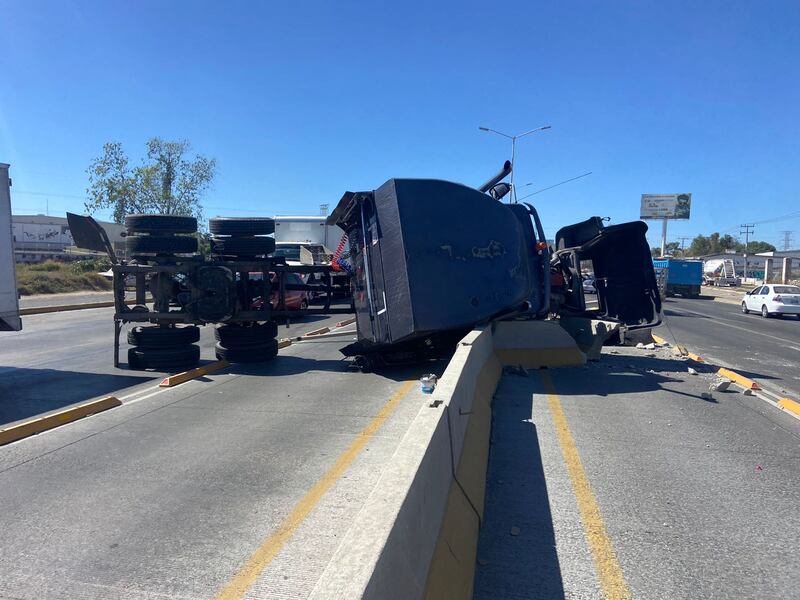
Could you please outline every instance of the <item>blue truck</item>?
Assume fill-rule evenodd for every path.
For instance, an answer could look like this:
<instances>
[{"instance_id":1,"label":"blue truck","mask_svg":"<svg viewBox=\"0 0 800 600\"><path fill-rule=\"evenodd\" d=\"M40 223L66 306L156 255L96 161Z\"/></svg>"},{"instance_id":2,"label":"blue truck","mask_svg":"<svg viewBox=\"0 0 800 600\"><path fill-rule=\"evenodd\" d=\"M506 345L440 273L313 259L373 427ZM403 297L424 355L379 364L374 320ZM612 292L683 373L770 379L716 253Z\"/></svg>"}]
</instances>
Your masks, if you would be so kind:
<instances>
[{"instance_id":1,"label":"blue truck","mask_svg":"<svg viewBox=\"0 0 800 600\"><path fill-rule=\"evenodd\" d=\"M700 295L701 286L703 281L703 261L685 260L670 258L654 259L653 263L657 278L661 281L661 274L666 270L666 284L664 290L667 297L678 295L683 297L696 298Z\"/></svg>"}]
</instances>

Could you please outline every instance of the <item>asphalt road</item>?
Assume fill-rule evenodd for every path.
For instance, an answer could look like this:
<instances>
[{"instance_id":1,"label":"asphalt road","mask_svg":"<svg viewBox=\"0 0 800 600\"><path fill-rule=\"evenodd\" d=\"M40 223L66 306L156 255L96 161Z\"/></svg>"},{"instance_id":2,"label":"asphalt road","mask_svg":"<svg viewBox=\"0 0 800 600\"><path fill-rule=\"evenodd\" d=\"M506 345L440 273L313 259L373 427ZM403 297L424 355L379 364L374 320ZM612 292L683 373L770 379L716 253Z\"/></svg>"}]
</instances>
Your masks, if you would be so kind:
<instances>
[{"instance_id":1,"label":"asphalt road","mask_svg":"<svg viewBox=\"0 0 800 600\"><path fill-rule=\"evenodd\" d=\"M782 388L800 400L800 321L793 317L773 318L765 319L755 314L742 314L739 305L707 299L669 298L664 304L665 323L656 330L659 335L721 365L730 367L764 384L767 388L779 392Z\"/></svg>"},{"instance_id":2,"label":"asphalt road","mask_svg":"<svg viewBox=\"0 0 800 600\"><path fill-rule=\"evenodd\" d=\"M59 598L212 598L243 576L252 598L304 597L314 584L414 417L426 402L417 382L422 368L365 374L349 370L338 351L343 339L296 344L282 350L278 358L261 366L235 366L174 388L155 387L163 374L112 369L110 308L26 317L24 332L0 334L0 399L6 419L113 392L124 401L122 406L0 448L0 598L26 599ZM211 331L207 327L202 339L203 360L213 359ZM293 325L293 336L339 318ZM365 428L377 422L376 434L364 434ZM245 568L255 556L258 570ZM245 597L234 590L224 598Z\"/></svg>"},{"instance_id":3,"label":"asphalt road","mask_svg":"<svg viewBox=\"0 0 800 600\"><path fill-rule=\"evenodd\" d=\"M646 351L629 348L607 349L603 361L580 368L531 371L528 377L504 375L494 399L492 439L485 510L476 566L475 599L558 599L632 598L672 600L706 598L756 599L797 597L800 568L797 540L800 536L800 422L759 399L734 391L716 392L710 401L700 397L714 378L711 368L688 376L686 362L674 358L667 348L648 358Z\"/></svg>"}]
</instances>

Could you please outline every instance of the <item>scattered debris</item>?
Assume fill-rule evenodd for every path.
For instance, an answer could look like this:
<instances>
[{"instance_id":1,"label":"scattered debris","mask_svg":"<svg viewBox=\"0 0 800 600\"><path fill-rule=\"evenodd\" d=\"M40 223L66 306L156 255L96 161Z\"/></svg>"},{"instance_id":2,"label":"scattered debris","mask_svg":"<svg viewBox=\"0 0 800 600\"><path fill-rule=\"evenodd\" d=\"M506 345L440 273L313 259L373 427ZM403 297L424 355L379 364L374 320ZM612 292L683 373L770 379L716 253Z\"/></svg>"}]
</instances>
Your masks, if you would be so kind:
<instances>
[{"instance_id":1,"label":"scattered debris","mask_svg":"<svg viewBox=\"0 0 800 600\"><path fill-rule=\"evenodd\" d=\"M644 345L644 349L650 350L654 350L656 347L655 343L647 343L649 344Z\"/></svg>"},{"instance_id":2,"label":"scattered debris","mask_svg":"<svg viewBox=\"0 0 800 600\"><path fill-rule=\"evenodd\" d=\"M698 371L691 367L687 367L689 368L687 370L689 374L694 375L698 375Z\"/></svg>"},{"instance_id":3,"label":"scattered debris","mask_svg":"<svg viewBox=\"0 0 800 600\"><path fill-rule=\"evenodd\" d=\"M642 343L640 342L636 344L636 348L641 349L645 347L646 346Z\"/></svg>"},{"instance_id":4,"label":"scattered debris","mask_svg":"<svg viewBox=\"0 0 800 600\"><path fill-rule=\"evenodd\" d=\"M749 396L753 396L755 395L752 389L744 389L743 392L743 394Z\"/></svg>"},{"instance_id":5,"label":"scattered debris","mask_svg":"<svg viewBox=\"0 0 800 600\"><path fill-rule=\"evenodd\" d=\"M646 357L656 357L656 353L648 353L647 352Z\"/></svg>"},{"instance_id":6,"label":"scattered debris","mask_svg":"<svg viewBox=\"0 0 800 600\"><path fill-rule=\"evenodd\" d=\"M706 400L713 400L713 395L709 392L705 392L701 393L701 398L702 398Z\"/></svg>"},{"instance_id":7,"label":"scattered debris","mask_svg":"<svg viewBox=\"0 0 800 600\"><path fill-rule=\"evenodd\" d=\"M518 536L520 532L520 528L516 526L512 526L510 530L510 535L514 536Z\"/></svg>"},{"instance_id":8,"label":"scattered debris","mask_svg":"<svg viewBox=\"0 0 800 600\"><path fill-rule=\"evenodd\" d=\"M757 472L761 472L763 471L763 467L760 465L756 465L755 470Z\"/></svg>"},{"instance_id":9,"label":"scattered debris","mask_svg":"<svg viewBox=\"0 0 800 600\"><path fill-rule=\"evenodd\" d=\"M724 379L718 379L709 385L709 391L718 391L722 392L727 391L731 384L730 380Z\"/></svg>"},{"instance_id":10,"label":"scattered debris","mask_svg":"<svg viewBox=\"0 0 800 600\"><path fill-rule=\"evenodd\" d=\"M421 388L423 393L429 394L433 393L437 383L437 375L433 374L428 374L420 377Z\"/></svg>"}]
</instances>

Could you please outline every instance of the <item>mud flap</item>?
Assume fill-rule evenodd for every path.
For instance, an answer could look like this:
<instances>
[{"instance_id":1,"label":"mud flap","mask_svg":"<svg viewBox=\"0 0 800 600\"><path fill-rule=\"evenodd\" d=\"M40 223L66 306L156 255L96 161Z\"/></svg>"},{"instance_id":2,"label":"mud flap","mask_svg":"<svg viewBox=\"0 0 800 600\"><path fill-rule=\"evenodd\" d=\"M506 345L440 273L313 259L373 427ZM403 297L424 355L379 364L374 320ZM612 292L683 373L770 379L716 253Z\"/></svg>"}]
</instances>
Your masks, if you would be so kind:
<instances>
[{"instance_id":1,"label":"mud flap","mask_svg":"<svg viewBox=\"0 0 800 600\"><path fill-rule=\"evenodd\" d=\"M565 306L571 314L590 314L586 308L580 278L581 265L590 262L597 291L598 309L591 311L591 318L620 322L631 329L655 326L661 322L661 301L648 242L646 238L647 226L644 222L638 221L605 227L598 216L588 220L559 230L556 236L556 256L568 271L573 282Z\"/></svg>"}]
</instances>

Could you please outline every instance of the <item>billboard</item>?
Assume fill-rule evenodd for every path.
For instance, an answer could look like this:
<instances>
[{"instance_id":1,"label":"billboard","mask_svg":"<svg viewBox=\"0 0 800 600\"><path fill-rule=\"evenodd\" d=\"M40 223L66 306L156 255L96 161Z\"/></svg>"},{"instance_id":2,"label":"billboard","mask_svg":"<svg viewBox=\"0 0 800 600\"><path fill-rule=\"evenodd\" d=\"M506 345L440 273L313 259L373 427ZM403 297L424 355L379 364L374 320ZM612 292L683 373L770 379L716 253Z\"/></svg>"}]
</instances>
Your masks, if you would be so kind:
<instances>
[{"instance_id":1,"label":"billboard","mask_svg":"<svg viewBox=\"0 0 800 600\"><path fill-rule=\"evenodd\" d=\"M680 194L643 194L641 198L640 219L690 219L691 193L682 193Z\"/></svg>"}]
</instances>

